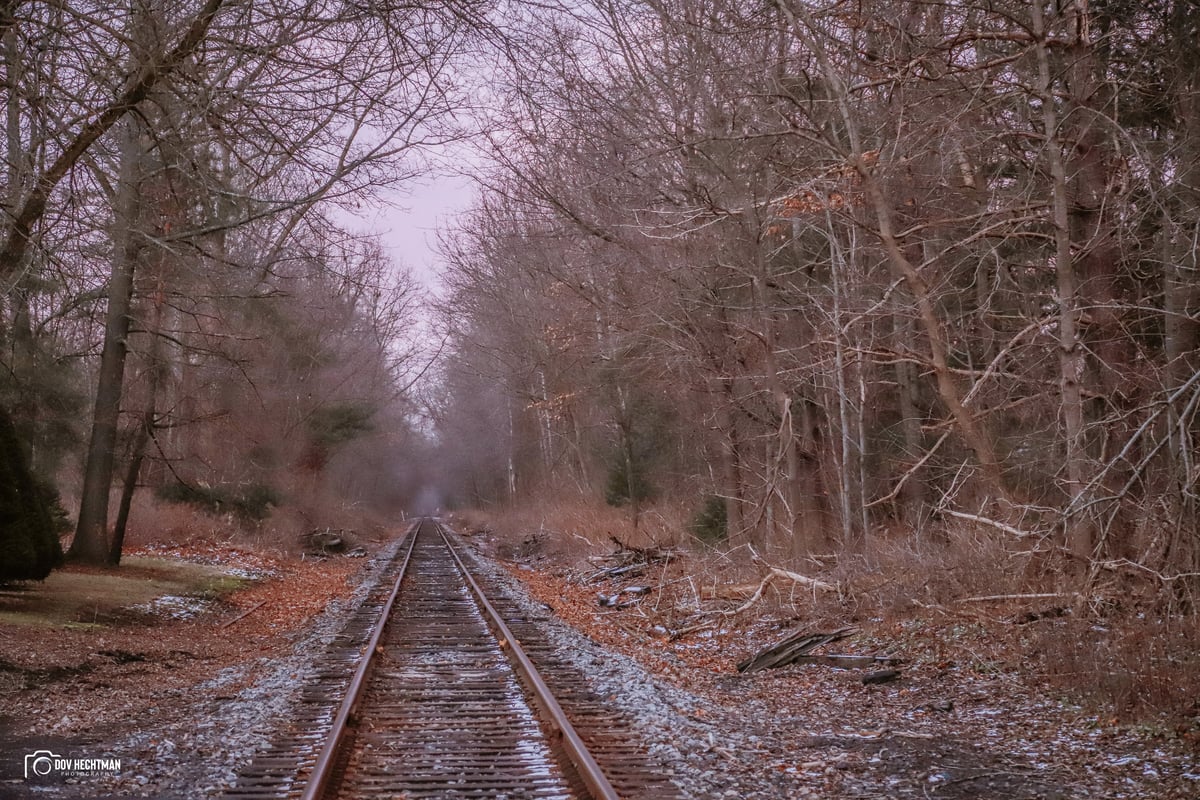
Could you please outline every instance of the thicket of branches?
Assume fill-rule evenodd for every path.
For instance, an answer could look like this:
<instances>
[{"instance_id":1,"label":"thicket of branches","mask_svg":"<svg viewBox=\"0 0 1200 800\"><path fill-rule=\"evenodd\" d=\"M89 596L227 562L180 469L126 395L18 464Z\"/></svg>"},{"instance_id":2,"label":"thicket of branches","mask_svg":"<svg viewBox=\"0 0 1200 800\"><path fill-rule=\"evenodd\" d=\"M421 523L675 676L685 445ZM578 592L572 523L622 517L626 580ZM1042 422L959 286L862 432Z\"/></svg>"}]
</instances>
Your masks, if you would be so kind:
<instances>
[{"instance_id":1,"label":"thicket of branches","mask_svg":"<svg viewBox=\"0 0 1200 800\"><path fill-rule=\"evenodd\" d=\"M1196 450L1200 396L1200 52L1200 8L1182 0L851 2L844 0L594 0L511 10L510 49L498 58L488 118L490 167L478 207L446 240L449 321L455 331L438 413L444 437L472 442L457 490L464 501L501 500L567 486L637 508L657 494L685 499L708 520L721 518L706 496L724 499L726 535L802 552L857 547L889 530L966 531L1007 540L1036 568L1061 569L1090 582L1117 575L1147 579L1167 597L1188 598L1200 582Z\"/></svg>"},{"instance_id":2,"label":"thicket of branches","mask_svg":"<svg viewBox=\"0 0 1200 800\"><path fill-rule=\"evenodd\" d=\"M118 562L133 492L140 485L219 511L258 517L287 500L395 503L396 440L413 435L405 386L420 367L411 334L416 287L389 263L376 242L349 234L342 223L360 204L420 173L424 149L452 137L451 112L462 100L448 73L478 30L471 3L369 3L220 0L139 0L118 4L7 2L0 3L5 137L0 144L5 172L0 225L0 422L16 431L18 443L0 454L6 466L42 484L55 479L80 506L70 555L92 562ZM7 503L0 514L6 533L26 511ZM15 546L0 555L19 574L25 551Z\"/></svg>"}]
</instances>

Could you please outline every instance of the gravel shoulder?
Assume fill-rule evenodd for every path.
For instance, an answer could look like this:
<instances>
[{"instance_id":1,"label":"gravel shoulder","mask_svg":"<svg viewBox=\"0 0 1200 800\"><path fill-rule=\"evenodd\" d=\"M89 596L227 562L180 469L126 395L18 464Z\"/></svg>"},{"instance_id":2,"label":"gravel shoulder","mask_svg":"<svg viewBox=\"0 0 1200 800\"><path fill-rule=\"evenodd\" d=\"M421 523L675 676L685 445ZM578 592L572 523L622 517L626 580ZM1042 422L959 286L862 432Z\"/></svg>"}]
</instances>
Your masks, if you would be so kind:
<instances>
[{"instance_id":1,"label":"gravel shoulder","mask_svg":"<svg viewBox=\"0 0 1200 800\"><path fill-rule=\"evenodd\" d=\"M996 661L986 626L919 617L859 623L860 634L835 649L863 654L886 652L904 659L900 679L879 685L863 684L864 670L840 670L821 665L795 665L749 674L738 674L735 663L788 633L822 624L795 618L739 617L722 626L672 641L636 606L620 610L601 607L597 600L606 587L580 585L571 570L534 559L530 561L493 561L492 572L520 602L553 613L551 628L560 652L591 679L596 690L634 719L641 737L686 798L1025 798L1047 800L1107 798L1194 798L1200 796L1200 768L1194 739L1165 737L1160 730L1121 727L1087 712L1011 665ZM477 551L494 554L495 549L483 536L468 537Z\"/></svg>"},{"instance_id":2,"label":"gravel shoulder","mask_svg":"<svg viewBox=\"0 0 1200 800\"><path fill-rule=\"evenodd\" d=\"M561 656L587 675L595 690L629 717L651 756L686 798L1044 798L1194 798L1200 795L1200 770L1193 741L1111 724L1028 679L1026 673L991 658L986 627L921 617L860 623L860 634L838 649L864 653L890 652L906 660L899 681L864 686L861 671L797 665L743 676L735 662L790 631L820 622L765 616L732 620L728 624L671 641L638 606L617 610L598 606L598 587L582 585L563 566L496 559L484 536L467 537L484 567L514 600L541 615L552 613L546 630ZM286 720L313 662L337 634L399 542L394 541L367 560L288 561L217 546L176 547L149 555L217 567L251 583L199 608L167 604L103 624L46 629L0 623L0 798L214 797L234 782L237 772ZM41 750L77 757L121 759L119 772L48 781L25 780L24 756Z\"/></svg>"},{"instance_id":3,"label":"gravel shoulder","mask_svg":"<svg viewBox=\"0 0 1200 800\"><path fill-rule=\"evenodd\" d=\"M396 545L395 541L378 552L378 558L312 560L282 559L216 545L157 548L153 556L213 566L250 584L216 600L194 604L191 615L170 604L111 619L110 624L43 629L11 624L0 625L0 690L4 699L0 719L0 798L211 797L233 784L237 771L268 739L295 700L310 664L340 630L349 610L357 606ZM120 771L26 779L24 756L43 751L70 758L120 758Z\"/></svg>"}]
</instances>

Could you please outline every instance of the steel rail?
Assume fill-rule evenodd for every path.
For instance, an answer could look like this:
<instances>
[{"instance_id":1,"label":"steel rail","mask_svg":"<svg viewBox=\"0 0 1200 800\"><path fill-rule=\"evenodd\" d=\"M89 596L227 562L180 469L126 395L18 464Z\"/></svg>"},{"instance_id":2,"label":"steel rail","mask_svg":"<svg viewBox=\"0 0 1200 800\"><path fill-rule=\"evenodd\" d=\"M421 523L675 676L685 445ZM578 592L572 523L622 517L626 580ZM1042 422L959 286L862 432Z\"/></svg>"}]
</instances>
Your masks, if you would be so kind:
<instances>
[{"instance_id":1,"label":"steel rail","mask_svg":"<svg viewBox=\"0 0 1200 800\"><path fill-rule=\"evenodd\" d=\"M505 622L489 601L459 556L441 524L434 522L452 557L498 638L502 650L508 653L511 663L545 716L545 721L556 735L567 757L594 800L620 800L619 796L576 732L565 713Z\"/></svg>"},{"instance_id":2,"label":"steel rail","mask_svg":"<svg viewBox=\"0 0 1200 800\"><path fill-rule=\"evenodd\" d=\"M363 657L352 678L346 694L335 717L328 737L314 764L304 791L299 800L320 800L324 795L332 778L339 751L347 730L349 721L355 710L362 694L368 672L409 565L420 528L425 522L420 520L410 529L408 549L390 594L382 609L379 621L366 645Z\"/></svg>"}]
</instances>

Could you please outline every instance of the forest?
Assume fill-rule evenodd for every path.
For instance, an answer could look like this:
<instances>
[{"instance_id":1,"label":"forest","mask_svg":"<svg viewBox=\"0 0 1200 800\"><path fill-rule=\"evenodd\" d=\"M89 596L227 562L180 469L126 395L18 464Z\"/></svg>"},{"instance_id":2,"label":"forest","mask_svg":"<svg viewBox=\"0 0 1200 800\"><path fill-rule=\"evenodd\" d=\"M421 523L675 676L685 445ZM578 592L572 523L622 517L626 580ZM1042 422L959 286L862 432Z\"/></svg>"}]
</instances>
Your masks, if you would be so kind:
<instances>
[{"instance_id":1,"label":"forest","mask_svg":"<svg viewBox=\"0 0 1200 800\"><path fill-rule=\"evenodd\" d=\"M444 366L439 437L458 447L456 498L467 505L569 494L598 498L703 540L749 543L780 558L871 552L880 540L942 543L987 541L1004 552L997 569L1058 590L1131 585L1168 607L1193 609L1200 570L1196 491L1200 198L1200 9L1187 2L810 2L806 0L601 0L521 9L488 99L483 151L489 164L476 205L444 239L446 293L440 306L454 345Z\"/></svg>"},{"instance_id":2,"label":"forest","mask_svg":"<svg viewBox=\"0 0 1200 800\"><path fill-rule=\"evenodd\" d=\"M253 528L272 515L285 527L328 525L350 508L396 509L411 490L397 466L414 431L410 388L422 368L416 331L419 288L407 272L394 267L377 238L356 233L349 223L380 194L421 174L425 152L460 135L450 119L462 102L449 71L476 33L472 7L456 4L358 8L340 3L136 2L114 5L6 2L0 12L5 71L4 224L0 254L3 312L0 316L0 442L3 446L0 578L42 577L58 558L58 535L73 533L67 556L86 563L117 564L136 495L190 505Z\"/></svg>"},{"instance_id":3,"label":"forest","mask_svg":"<svg viewBox=\"0 0 1200 800\"><path fill-rule=\"evenodd\" d=\"M1200 9L1185 0L876 0L580 0L571 3L140 0L113 6L7 0L0 7L5 117L0 264L0 580L43 576L62 556L116 565L130 518L156 504L182 503L222 515L249 529L315 527L364 509L393 515L432 489L448 507L515 507L562 503L617 508L631 526L710 546L748 543L779 560L868 551L880 540L989 541L1006 554L1006 569L1060 587L1133 586L1166 609L1194 611L1200 575L1196 445L1200 399ZM430 293L349 220L442 168L447 156L477 183L475 204L442 230L439 286Z\"/></svg>"}]
</instances>

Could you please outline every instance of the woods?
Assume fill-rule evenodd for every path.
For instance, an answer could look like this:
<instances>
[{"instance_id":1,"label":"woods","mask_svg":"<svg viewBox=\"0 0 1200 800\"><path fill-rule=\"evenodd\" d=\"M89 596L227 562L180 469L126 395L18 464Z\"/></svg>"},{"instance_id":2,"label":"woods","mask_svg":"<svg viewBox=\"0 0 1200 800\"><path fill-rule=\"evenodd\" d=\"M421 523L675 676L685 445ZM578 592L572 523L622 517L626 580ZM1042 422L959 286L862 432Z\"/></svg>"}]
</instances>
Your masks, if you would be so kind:
<instances>
[{"instance_id":1,"label":"woods","mask_svg":"<svg viewBox=\"0 0 1200 800\"><path fill-rule=\"evenodd\" d=\"M398 485L396 444L413 433L404 386L421 367L413 332L419 291L407 273L392 266L378 242L353 231L350 223L361 204L421 173L425 150L458 135L449 117L462 100L448 70L476 34L475 8L463 3L356 7L338 3L136 2L110 7L10 2L0 10L5 98L3 229L0 239L0 423L4 430L5 490L17 507L58 502L56 491L30 497L24 486L58 482L77 522L68 557L90 563L117 563L135 488L148 485L161 497L258 520L282 503L315 524L325 505L364 503L395 508L407 489ZM42 577L44 560L15 545L4 551L5 578Z\"/></svg>"},{"instance_id":2,"label":"woods","mask_svg":"<svg viewBox=\"0 0 1200 800\"><path fill-rule=\"evenodd\" d=\"M1196 501L1198 145L1196 9L1184 2L813 2L717 0L605 0L580 4L339 5L141 2L117 9L4 4L5 165L1 409L20 441L12 469L60 488L76 529L70 557L116 564L137 486L152 486L159 497L256 520L290 502L308 517L319 498L399 507L421 488L392 467L438 440L437 490L459 506L573 496L626 508L635 528L644 514L678 508L679 527L706 541L748 542L777 556L860 551L882 536L989 537L1010 545L1029 574L1061 573L1089 585L1111 577L1149 581L1166 600L1191 604L1200 568ZM474 208L441 234L446 269L430 326L449 335L434 381L413 384L426 366L416 328L422 293L372 239L350 231L355 212L427 173L429 154L470 134L477 153L462 163L480 187ZM19 502L54 506L55 492Z\"/></svg>"},{"instance_id":3,"label":"woods","mask_svg":"<svg viewBox=\"0 0 1200 800\"><path fill-rule=\"evenodd\" d=\"M1099 579L1136 580L1168 603L1192 607L1200 566L1196 500L1197 318L1197 9L1183 2L775 2L766 6L734 0L602 0L511 9L511 48L498 56L481 194L475 210L443 239L449 267L444 317L454 332L438 429L458 469L460 502L483 503L576 493L629 505L636 525L640 505L655 496L687 506L701 528L719 519L708 497L724 502L723 537L788 554L857 551L882 536L991 537L1018 554L1015 568L1094 585ZM470 453L452 444L471 436Z\"/></svg>"},{"instance_id":4,"label":"woods","mask_svg":"<svg viewBox=\"0 0 1200 800\"><path fill-rule=\"evenodd\" d=\"M0 0L0 692L5 696L0 795L211 797L268 790L319 793L318 762L339 779L370 761L361 790L572 793L579 773L524 746L564 727L520 705L518 681L493 668L528 635L530 659L551 667L626 781L629 752L653 759L628 797L1194 797L1200 722L1200 8L1194 0L136 0L114 4ZM330 719L359 724L346 741L376 753L335 753ZM95 775L53 765L104 758L124 763ZM422 704L441 712L391 740ZM488 708L517 712L517 727L493 726ZM629 712L628 734L596 713ZM489 607L506 618L480 639Z\"/></svg>"}]
</instances>

